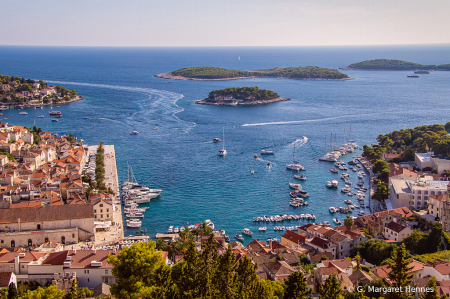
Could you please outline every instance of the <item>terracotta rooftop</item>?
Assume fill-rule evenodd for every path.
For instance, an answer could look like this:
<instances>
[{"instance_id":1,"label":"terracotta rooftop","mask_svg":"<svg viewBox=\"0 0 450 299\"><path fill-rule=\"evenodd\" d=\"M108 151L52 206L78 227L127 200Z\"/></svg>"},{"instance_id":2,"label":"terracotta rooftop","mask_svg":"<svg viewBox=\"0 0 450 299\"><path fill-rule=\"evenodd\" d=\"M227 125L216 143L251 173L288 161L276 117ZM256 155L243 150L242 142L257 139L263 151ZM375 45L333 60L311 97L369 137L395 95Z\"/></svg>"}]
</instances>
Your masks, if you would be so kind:
<instances>
[{"instance_id":1,"label":"terracotta rooftop","mask_svg":"<svg viewBox=\"0 0 450 299\"><path fill-rule=\"evenodd\" d=\"M293 231L287 230L284 235L280 236L296 244L302 244L304 243L306 239L305 236L302 235Z\"/></svg>"},{"instance_id":2,"label":"terracotta rooftop","mask_svg":"<svg viewBox=\"0 0 450 299\"><path fill-rule=\"evenodd\" d=\"M391 222L387 225L387 229L388 227L389 229L394 231L395 232L399 233L405 229L406 229L406 227L402 225L392 221L393 222Z\"/></svg>"}]
</instances>

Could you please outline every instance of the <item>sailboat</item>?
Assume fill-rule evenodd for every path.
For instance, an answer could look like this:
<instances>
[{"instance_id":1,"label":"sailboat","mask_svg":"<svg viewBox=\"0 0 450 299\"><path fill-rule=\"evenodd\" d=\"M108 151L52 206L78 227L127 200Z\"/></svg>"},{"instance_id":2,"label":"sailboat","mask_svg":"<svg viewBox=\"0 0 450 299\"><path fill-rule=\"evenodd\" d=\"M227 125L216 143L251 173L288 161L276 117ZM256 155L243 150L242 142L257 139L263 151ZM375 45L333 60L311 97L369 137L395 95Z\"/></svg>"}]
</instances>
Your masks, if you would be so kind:
<instances>
[{"instance_id":1,"label":"sailboat","mask_svg":"<svg viewBox=\"0 0 450 299\"><path fill-rule=\"evenodd\" d=\"M301 184L295 183L293 179L292 178L292 182L289 182L289 185L292 189L301 190L302 188ZM291 175L292 177L292 173L291 171Z\"/></svg>"},{"instance_id":2,"label":"sailboat","mask_svg":"<svg viewBox=\"0 0 450 299\"><path fill-rule=\"evenodd\" d=\"M293 162L292 164L288 164L287 163L286 168L289 169L296 171L304 170L304 167L298 163L295 159L295 142L294 145L294 149L293 158Z\"/></svg>"},{"instance_id":3,"label":"sailboat","mask_svg":"<svg viewBox=\"0 0 450 299\"><path fill-rule=\"evenodd\" d=\"M294 176L295 179L304 180L306 180L306 177L302 175L301 176L299 170L298 173L295 175Z\"/></svg>"},{"instance_id":4,"label":"sailboat","mask_svg":"<svg viewBox=\"0 0 450 299\"><path fill-rule=\"evenodd\" d=\"M223 140L222 138L223 142L223 149L218 152L219 156L224 156L228 153L227 152L225 148L225 144L224 131L224 127L223 129Z\"/></svg>"},{"instance_id":5,"label":"sailboat","mask_svg":"<svg viewBox=\"0 0 450 299\"><path fill-rule=\"evenodd\" d=\"M267 150L261 150L261 154L267 155L270 154L275 154L275 152L273 142L271 139L270 133L269 135L269 149ZM270 148L271 144L272 146L272 151Z\"/></svg>"}]
</instances>

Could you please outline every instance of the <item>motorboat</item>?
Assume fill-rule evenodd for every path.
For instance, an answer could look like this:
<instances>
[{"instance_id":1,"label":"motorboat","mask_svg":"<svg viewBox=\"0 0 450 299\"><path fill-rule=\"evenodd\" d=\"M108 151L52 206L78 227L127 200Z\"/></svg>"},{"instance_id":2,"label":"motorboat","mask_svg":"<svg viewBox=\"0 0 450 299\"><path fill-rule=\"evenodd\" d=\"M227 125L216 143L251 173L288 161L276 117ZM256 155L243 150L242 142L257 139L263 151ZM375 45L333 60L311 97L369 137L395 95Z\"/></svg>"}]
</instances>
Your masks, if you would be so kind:
<instances>
[{"instance_id":1,"label":"motorboat","mask_svg":"<svg viewBox=\"0 0 450 299\"><path fill-rule=\"evenodd\" d=\"M245 228L244 228L242 231L242 233L247 235L251 235L254 233L249 230L251 229Z\"/></svg>"},{"instance_id":2,"label":"motorboat","mask_svg":"<svg viewBox=\"0 0 450 299\"><path fill-rule=\"evenodd\" d=\"M259 227L259 231L266 231L267 229L267 227Z\"/></svg>"},{"instance_id":3,"label":"motorboat","mask_svg":"<svg viewBox=\"0 0 450 299\"><path fill-rule=\"evenodd\" d=\"M140 228L142 224L141 222L127 222L127 228Z\"/></svg>"},{"instance_id":4,"label":"motorboat","mask_svg":"<svg viewBox=\"0 0 450 299\"><path fill-rule=\"evenodd\" d=\"M298 163L295 159L295 142L294 144L293 161L293 163L289 164L286 165L286 168L292 170L297 171L304 170L304 167Z\"/></svg>"},{"instance_id":5,"label":"motorboat","mask_svg":"<svg viewBox=\"0 0 450 299\"><path fill-rule=\"evenodd\" d=\"M40 115L42 116L38 116L38 118L44 118L44 115Z\"/></svg>"},{"instance_id":6,"label":"motorboat","mask_svg":"<svg viewBox=\"0 0 450 299\"><path fill-rule=\"evenodd\" d=\"M327 180L326 185L328 188L332 188L333 186L331 182L332 181L328 181Z\"/></svg>"},{"instance_id":7,"label":"motorboat","mask_svg":"<svg viewBox=\"0 0 450 299\"><path fill-rule=\"evenodd\" d=\"M28 115L28 113L26 112L19 112L19 115Z\"/></svg>"},{"instance_id":8,"label":"motorboat","mask_svg":"<svg viewBox=\"0 0 450 299\"><path fill-rule=\"evenodd\" d=\"M358 215L363 216L365 215L365 212L364 211L360 211L358 214Z\"/></svg>"},{"instance_id":9,"label":"motorboat","mask_svg":"<svg viewBox=\"0 0 450 299\"><path fill-rule=\"evenodd\" d=\"M347 199L343 201L346 202L344 203L351 205L352 205L352 201L348 199Z\"/></svg>"},{"instance_id":10,"label":"motorboat","mask_svg":"<svg viewBox=\"0 0 450 299\"><path fill-rule=\"evenodd\" d=\"M255 153L254 158L257 159L258 159L258 157Z\"/></svg>"},{"instance_id":11,"label":"motorboat","mask_svg":"<svg viewBox=\"0 0 450 299\"><path fill-rule=\"evenodd\" d=\"M244 239L242 235L237 234L236 233L235 238L241 241L244 241Z\"/></svg>"},{"instance_id":12,"label":"motorboat","mask_svg":"<svg viewBox=\"0 0 450 299\"><path fill-rule=\"evenodd\" d=\"M329 210L331 213L336 213L338 210L334 207L330 207Z\"/></svg>"},{"instance_id":13,"label":"motorboat","mask_svg":"<svg viewBox=\"0 0 450 299\"><path fill-rule=\"evenodd\" d=\"M221 141L221 139L219 138L214 138L212 141L216 143Z\"/></svg>"},{"instance_id":14,"label":"motorboat","mask_svg":"<svg viewBox=\"0 0 450 299\"><path fill-rule=\"evenodd\" d=\"M333 167L333 168L330 169L330 171L334 173L338 173L338 170L337 169Z\"/></svg>"},{"instance_id":15,"label":"motorboat","mask_svg":"<svg viewBox=\"0 0 450 299\"><path fill-rule=\"evenodd\" d=\"M338 186L338 181L336 180L332 180L331 183L332 183L332 187L333 187L337 188Z\"/></svg>"},{"instance_id":16,"label":"motorboat","mask_svg":"<svg viewBox=\"0 0 450 299\"><path fill-rule=\"evenodd\" d=\"M54 122L58 122L58 119L53 119L50 121Z\"/></svg>"},{"instance_id":17,"label":"motorboat","mask_svg":"<svg viewBox=\"0 0 450 299\"><path fill-rule=\"evenodd\" d=\"M295 193L297 196L298 197L303 197L305 198L310 196L308 192L304 190L296 190ZM306 205L307 205L306 201L305 204Z\"/></svg>"},{"instance_id":18,"label":"motorboat","mask_svg":"<svg viewBox=\"0 0 450 299\"><path fill-rule=\"evenodd\" d=\"M340 220L337 218L333 219L333 220L336 224L341 225L342 224Z\"/></svg>"},{"instance_id":19,"label":"motorboat","mask_svg":"<svg viewBox=\"0 0 450 299\"><path fill-rule=\"evenodd\" d=\"M136 135L140 133L137 131L132 131L131 130L130 135Z\"/></svg>"},{"instance_id":20,"label":"motorboat","mask_svg":"<svg viewBox=\"0 0 450 299\"><path fill-rule=\"evenodd\" d=\"M171 234L169 233L173 233L173 226L170 226L167 232L167 233Z\"/></svg>"}]
</instances>

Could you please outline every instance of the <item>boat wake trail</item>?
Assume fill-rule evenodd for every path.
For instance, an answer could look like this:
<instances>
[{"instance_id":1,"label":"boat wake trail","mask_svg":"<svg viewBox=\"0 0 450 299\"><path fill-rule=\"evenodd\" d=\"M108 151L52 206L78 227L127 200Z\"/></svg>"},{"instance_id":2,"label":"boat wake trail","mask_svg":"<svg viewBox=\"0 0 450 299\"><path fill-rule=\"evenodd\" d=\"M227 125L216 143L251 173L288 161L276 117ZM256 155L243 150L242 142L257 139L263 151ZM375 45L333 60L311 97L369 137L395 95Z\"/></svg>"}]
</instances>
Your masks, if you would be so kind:
<instances>
[{"instance_id":1,"label":"boat wake trail","mask_svg":"<svg viewBox=\"0 0 450 299\"><path fill-rule=\"evenodd\" d=\"M309 138L304 137L306 138L297 139L291 143L286 146L291 146L295 144L299 147L300 147L307 143L308 139ZM298 145L296 144L299 143Z\"/></svg>"},{"instance_id":2,"label":"boat wake trail","mask_svg":"<svg viewBox=\"0 0 450 299\"><path fill-rule=\"evenodd\" d=\"M239 125L243 127L253 126L257 126L274 125L295 124L298 124L310 122L315 122L331 120L345 117L347 116L335 116L337 117L333 117L318 119L307 120L293 121L275 122L257 123L249 124L245 124Z\"/></svg>"},{"instance_id":3,"label":"boat wake trail","mask_svg":"<svg viewBox=\"0 0 450 299\"><path fill-rule=\"evenodd\" d=\"M185 121L179 118L176 114L184 111L184 108L177 105L177 101L184 97L184 95L173 92L150 88L134 87L115 85L89 83L77 82L55 81L48 81L49 83L62 84L66 84L90 87L99 88L104 88L121 91L125 91L143 94L149 96L144 99L134 102L139 106L140 111L134 113L129 117L128 121L137 121L141 120L144 122L151 120L155 121L154 116L159 117L164 116L168 117L168 120L190 124L188 128L183 130L187 133L196 125L196 123Z\"/></svg>"}]
</instances>

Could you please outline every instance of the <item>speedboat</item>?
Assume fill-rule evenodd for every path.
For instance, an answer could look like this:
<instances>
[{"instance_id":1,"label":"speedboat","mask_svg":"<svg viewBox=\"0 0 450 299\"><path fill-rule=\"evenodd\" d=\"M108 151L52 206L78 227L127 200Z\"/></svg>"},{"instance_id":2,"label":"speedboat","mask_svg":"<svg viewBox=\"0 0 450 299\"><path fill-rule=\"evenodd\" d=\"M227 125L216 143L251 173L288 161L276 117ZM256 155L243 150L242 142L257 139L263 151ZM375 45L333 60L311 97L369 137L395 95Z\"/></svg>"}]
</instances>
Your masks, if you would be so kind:
<instances>
[{"instance_id":1,"label":"speedboat","mask_svg":"<svg viewBox=\"0 0 450 299\"><path fill-rule=\"evenodd\" d=\"M258 157L255 153L254 158L257 159L258 159Z\"/></svg>"},{"instance_id":2,"label":"speedboat","mask_svg":"<svg viewBox=\"0 0 450 299\"><path fill-rule=\"evenodd\" d=\"M337 212L337 209L334 207L330 207L329 210L332 214L333 213Z\"/></svg>"},{"instance_id":3,"label":"speedboat","mask_svg":"<svg viewBox=\"0 0 450 299\"><path fill-rule=\"evenodd\" d=\"M338 186L338 181L336 180L332 180L331 183L332 183L332 187L333 187L337 188Z\"/></svg>"},{"instance_id":4,"label":"speedboat","mask_svg":"<svg viewBox=\"0 0 450 299\"><path fill-rule=\"evenodd\" d=\"M348 199L347 199L343 201L346 202L344 203L351 205L352 203L352 201Z\"/></svg>"},{"instance_id":5,"label":"speedboat","mask_svg":"<svg viewBox=\"0 0 450 299\"><path fill-rule=\"evenodd\" d=\"M52 119L52 122L58 122L58 119Z\"/></svg>"},{"instance_id":6,"label":"speedboat","mask_svg":"<svg viewBox=\"0 0 450 299\"><path fill-rule=\"evenodd\" d=\"M336 218L332 220L334 221L334 222L339 225L341 224L341 221L337 218Z\"/></svg>"},{"instance_id":7,"label":"speedboat","mask_svg":"<svg viewBox=\"0 0 450 299\"><path fill-rule=\"evenodd\" d=\"M264 155L276 154L275 153L275 151L271 150L261 150L261 154Z\"/></svg>"},{"instance_id":8,"label":"speedboat","mask_svg":"<svg viewBox=\"0 0 450 299\"><path fill-rule=\"evenodd\" d=\"M333 168L330 169L330 171L334 173L338 173L338 170L337 169L333 167Z\"/></svg>"},{"instance_id":9,"label":"speedboat","mask_svg":"<svg viewBox=\"0 0 450 299\"><path fill-rule=\"evenodd\" d=\"M331 182L332 181L328 181L327 180L326 185L328 188L332 188L333 186Z\"/></svg>"},{"instance_id":10,"label":"speedboat","mask_svg":"<svg viewBox=\"0 0 450 299\"><path fill-rule=\"evenodd\" d=\"M244 239L242 235L237 234L236 233L235 238L241 241L244 241Z\"/></svg>"},{"instance_id":11,"label":"speedboat","mask_svg":"<svg viewBox=\"0 0 450 299\"><path fill-rule=\"evenodd\" d=\"M267 227L259 227L259 231L266 231L267 229Z\"/></svg>"},{"instance_id":12,"label":"speedboat","mask_svg":"<svg viewBox=\"0 0 450 299\"><path fill-rule=\"evenodd\" d=\"M245 228L244 228L242 231L242 233L247 235L251 235L254 233L249 230L251 229Z\"/></svg>"},{"instance_id":13,"label":"speedboat","mask_svg":"<svg viewBox=\"0 0 450 299\"><path fill-rule=\"evenodd\" d=\"M214 138L213 141L213 142L217 143L215 142L219 142L222 140L218 138Z\"/></svg>"},{"instance_id":14,"label":"speedboat","mask_svg":"<svg viewBox=\"0 0 450 299\"><path fill-rule=\"evenodd\" d=\"M132 131L131 130L130 135L136 135L140 133L137 131Z\"/></svg>"},{"instance_id":15,"label":"speedboat","mask_svg":"<svg viewBox=\"0 0 450 299\"><path fill-rule=\"evenodd\" d=\"M26 112L19 112L19 115L28 115L28 113Z\"/></svg>"},{"instance_id":16,"label":"speedboat","mask_svg":"<svg viewBox=\"0 0 450 299\"><path fill-rule=\"evenodd\" d=\"M38 116L38 118L44 118L44 115L40 115L42 116Z\"/></svg>"}]
</instances>

